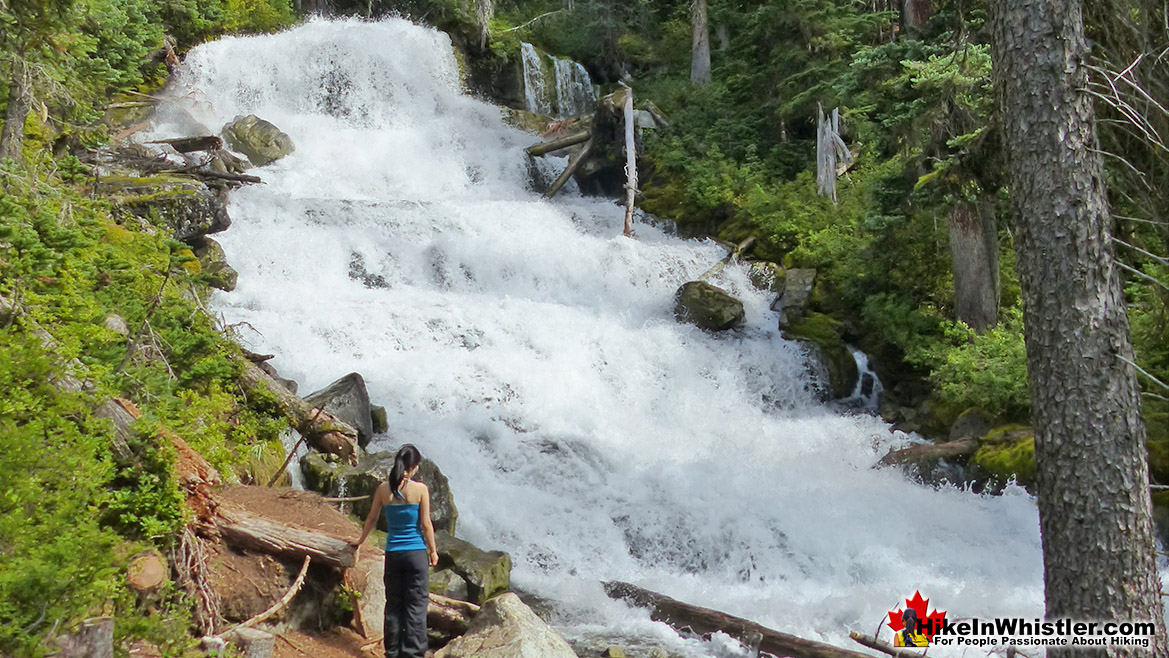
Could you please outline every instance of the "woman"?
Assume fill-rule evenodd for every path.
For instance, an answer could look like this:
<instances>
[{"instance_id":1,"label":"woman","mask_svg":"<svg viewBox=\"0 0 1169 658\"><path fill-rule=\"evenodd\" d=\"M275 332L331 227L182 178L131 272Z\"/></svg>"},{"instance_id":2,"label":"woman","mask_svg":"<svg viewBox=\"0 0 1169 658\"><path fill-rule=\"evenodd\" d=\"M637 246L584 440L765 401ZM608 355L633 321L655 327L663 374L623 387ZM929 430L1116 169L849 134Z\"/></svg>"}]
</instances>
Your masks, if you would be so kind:
<instances>
[{"instance_id":1,"label":"woman","mask_svg":"<svg viewBox=\"0 0 1169 658\"><path fill-rule=\"evenodd\" d=\"M384 510L387 527L384 580L387 600L385 611L384 638L386 658L423 658L427 649L426 615L428 604L428 567L436 566L438 562L433 526L430 516L430 499L427 485L410 479L418 472L422 456L412 444L406 444L397 452L389 478L377 488L360 539L354 544L360 547L376 525L378 517Z\"/></svg>"}]
</instances>

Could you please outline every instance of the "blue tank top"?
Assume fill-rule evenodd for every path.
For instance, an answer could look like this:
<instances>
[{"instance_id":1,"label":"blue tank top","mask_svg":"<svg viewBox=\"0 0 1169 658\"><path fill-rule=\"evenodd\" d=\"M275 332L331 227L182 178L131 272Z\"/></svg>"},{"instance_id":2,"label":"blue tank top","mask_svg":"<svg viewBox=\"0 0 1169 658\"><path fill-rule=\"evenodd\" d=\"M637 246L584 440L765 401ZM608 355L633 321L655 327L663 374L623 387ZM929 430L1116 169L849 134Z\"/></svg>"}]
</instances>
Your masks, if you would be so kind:
<instances>
[{"instance_id":1,"label":"blue tank top","mask_svg":"<svg viewBox=\"0 0 1169 658\"><path fill-rule=\"evenodd\" d=\"M386 552L396 552L427 549L419 527L419 504L388 504L382 507L387 526Z\"/></svg>"}]
</instances>

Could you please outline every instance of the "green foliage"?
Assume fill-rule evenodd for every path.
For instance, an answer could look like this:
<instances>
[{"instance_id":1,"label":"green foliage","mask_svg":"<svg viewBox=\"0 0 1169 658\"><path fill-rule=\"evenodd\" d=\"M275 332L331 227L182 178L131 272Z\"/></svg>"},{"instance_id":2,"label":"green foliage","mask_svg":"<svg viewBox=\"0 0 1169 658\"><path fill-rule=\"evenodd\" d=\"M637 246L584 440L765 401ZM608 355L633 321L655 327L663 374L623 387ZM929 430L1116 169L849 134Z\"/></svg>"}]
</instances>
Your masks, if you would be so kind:
<instances>
[{"instance_id":1,"label":"green foliage","mask_svg":"<svg viewBox=\"0 0 1169 658\"><path fill-rule=\"evenodd\" d=\"M1028 378L1026 368L1026 353L1022 330L1021 314L1015 310L997 326L978 335L961 324L948 325L947 337L958 344L955 348L945 350L931 376L941 402L952 409L958 410L978 406L999 419L1025 419L1029 407Z\"/></svg>"}]
</instances>

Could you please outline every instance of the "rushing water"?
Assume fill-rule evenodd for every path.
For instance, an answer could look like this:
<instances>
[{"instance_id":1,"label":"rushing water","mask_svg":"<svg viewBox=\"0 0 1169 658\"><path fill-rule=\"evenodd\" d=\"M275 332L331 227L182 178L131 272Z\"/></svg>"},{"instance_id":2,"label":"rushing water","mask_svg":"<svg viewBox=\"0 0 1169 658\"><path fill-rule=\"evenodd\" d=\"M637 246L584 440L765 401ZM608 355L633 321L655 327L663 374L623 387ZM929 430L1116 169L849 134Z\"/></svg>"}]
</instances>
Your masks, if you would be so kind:
<instances>
[{"instance_id":1,"label":"rushing water","mask_svg":"<svg viewBox=\"0 0 1169 658\"><path fill-rule=\"evenodd\" d=\"M914 485L895 471L870 468L899 439L871 415L841 415L814 400L800 347L780 338L766 296L752 289L742 268L727 267L716 282L746 301L746 328L714 337L672 319L672 294L724 255L717 245L674 238L641 224L634 240L620 237L622 210L611 203L568 196L549 203L528 189L523 148L536 138L502 125L497 109L462 95L447 37L397 19L379 23L318 22L275 36L224 39L199 47L187 57L174 105L215 130L238 114L256 113L292 135L297 151L257 172L267 183L232 193L233 227L219 238L240 276L237 291L216 296L215 305L258 351L277 353L277 368L310 392L355 369L365 375L373 401L389 408L390 433L375 440L383 449L411 440L449 475L460 513L460 535L482 546L511 552L516 585L553 602L557 625L571 637L641 635L691 655L727 654L727 642L680 642L660 624L603 596L600 580L626 580L798 634L848 644L846 630L875 631L884 614L917 589L956 617L1041 613L1041 563L1035 507L1018 489L996 499ZM179 130L163 122L157 135Z\"/></svg>"},{"instance_id":2,"label":"rushing water","mask_svg":"<svg viewBox=\"0 0 1169 658\"><path fill-rule=\"evenodd\" d=\"M579 63L569 59L542 55L532 44L522 43L521 49L526 109L531 112L562 118L577 116L590 112L596 97L588 71ZM551 75L552 85L547 84Z\"/></svg>"}]
</instances>

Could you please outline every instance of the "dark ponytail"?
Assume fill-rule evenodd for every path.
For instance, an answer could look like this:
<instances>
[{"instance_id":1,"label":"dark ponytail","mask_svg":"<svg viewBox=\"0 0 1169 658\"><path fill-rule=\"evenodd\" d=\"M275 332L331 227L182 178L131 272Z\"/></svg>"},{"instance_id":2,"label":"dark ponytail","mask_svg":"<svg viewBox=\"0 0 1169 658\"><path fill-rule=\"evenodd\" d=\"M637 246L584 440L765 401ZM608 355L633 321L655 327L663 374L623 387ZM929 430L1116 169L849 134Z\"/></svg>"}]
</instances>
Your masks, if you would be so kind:
<instances>
[{"instance_id":1,"label":"dark ponytail","mask_svg":"<svg viewBox=\"0 0 1169 658\"><path fill-rule=\"evenodd\" d=\"M395 457L393 466L388 479L388 483L391 491L391 495L393 499L403 499L399 489L406 472L421 463L422 458L420 453L414 445L410 444L405 444L400 448Z\"/></svg>"}]
</instances>

